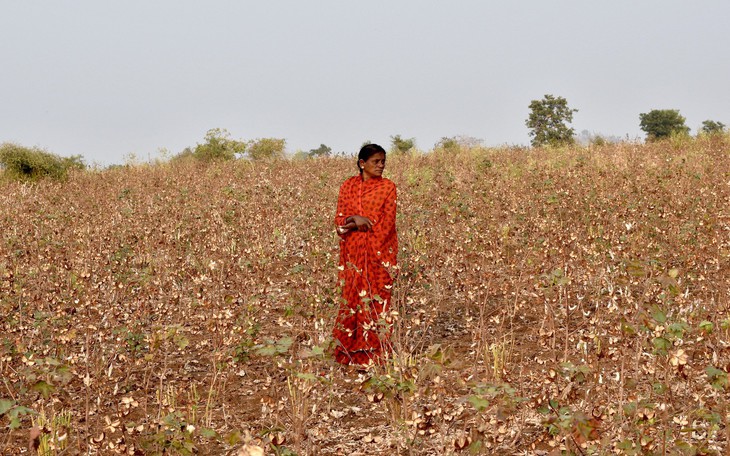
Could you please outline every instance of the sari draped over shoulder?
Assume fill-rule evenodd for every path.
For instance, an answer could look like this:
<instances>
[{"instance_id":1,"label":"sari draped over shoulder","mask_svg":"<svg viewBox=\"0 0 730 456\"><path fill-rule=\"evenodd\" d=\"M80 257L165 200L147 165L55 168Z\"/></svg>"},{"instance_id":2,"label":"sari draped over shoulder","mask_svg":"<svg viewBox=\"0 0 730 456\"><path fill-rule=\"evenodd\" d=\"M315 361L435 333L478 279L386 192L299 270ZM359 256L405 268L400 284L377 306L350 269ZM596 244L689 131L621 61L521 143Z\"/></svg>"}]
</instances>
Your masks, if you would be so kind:
<instances>
[{"instance_id":1,"label":"sari draped over shoulder","mask_svg":"<svg viewBox=\"0 0 730 456\"><path fill-rule=\"evenodd\" d=\"M384 356L390 351L391 313L391 291L397 268L398 243L396 229L396 207L397 193L395 184L387 178L375 177L363 181L360 175L347 179L340 188L335 220L340 238L339 276L342 287L342 299L333 332L336 341L335 360L343 364L360 364L381 363ZM345 225L348 216L359 215L369 218L373 223L372 229L365 232L353 230L344 232L338 228Z\"/></svg>"}]
</instances>

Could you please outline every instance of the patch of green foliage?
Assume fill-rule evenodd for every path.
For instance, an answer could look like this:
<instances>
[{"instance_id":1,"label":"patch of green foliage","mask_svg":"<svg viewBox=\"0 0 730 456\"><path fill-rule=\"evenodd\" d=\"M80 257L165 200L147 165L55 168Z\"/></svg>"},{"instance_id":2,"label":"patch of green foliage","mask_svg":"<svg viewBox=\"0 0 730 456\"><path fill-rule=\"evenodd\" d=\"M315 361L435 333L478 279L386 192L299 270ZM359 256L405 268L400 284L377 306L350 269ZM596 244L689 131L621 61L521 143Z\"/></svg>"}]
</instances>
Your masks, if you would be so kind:
<instances>
[{"instance_id":1,"label":"patch of green foliage","mask_svg":"<svg viewBox=\"0 0 730 456\"><path fill-rule=\"evenodd\" d=\"M255 160L267 160L283 158L285 150L286 143L285 139L275 138L261 138L251 142L248 146L247 153L248 158Z\"/></svg>"},{"instance_id":2,"label":"patch of green foliage","mask_svg":"<svg viewBox=\"0 0 730 456\"><path fill-rule=\"evenodd\" d=\"M324 144L320 144L319 148L313 149L312 149L307 153L308 157L314 158L317 157L328 157L332 155L332 149Z\"/></svg>"},{"instance_id":3,"label":"patch of green foliage","mask_svg":"<svg viewBox=\"0 0 730 456\"><path fill-rule=\"evenodd\" d=\"M415 138L402 138L400 135L391 136L391 153L404 153L409 151L415 147Z\"/></svg>"},{"instance_id":4,"label":"patch of green foliage","mask_svg":"<svg viewBox=\"0 0 730 456\"><path fill-rule=\"evenodd\" d=\"M30 148L11 143L5 143L0 146L0 165L4 170L4 176L13 180L32 181L47 177L61 180L66 178L69 169L85 169L86 167L81 156L61 157L38 148Z\"/></svg>"},{"instance_id":5,"label":"patch of green foliage","mask_svg":"<svg viewBox=\"0 0 730 456\"><path fill-rule=\"evenodd\" d=\"M529 106L530 112L529 116L525 123L530 130L531 143L533 147L549 146L556 147L574 144L574 129L568 126L572 122L574 113L578 111L569 107L565 98L546 94L542 100L532 100Z\"/></svg>"},{"instance_id":6,"label":"patch of green foliage","mask_svg":"<svg viewBox=\"0 0 730 456\"><path fill-rule=\"evenodd\" d=\"M243 154L247 146L246 142L231 139L230 134L227 130L218 128L210 129L206 134L204 144L197 144L193 150L187 149L177 156L183 158L189 156L202 161L208 161L231 160L235 159L237 154Z\"/></svg>"},{"instance_id":7,"label":"patch of green foliage","mask_svg":"<svg viewBox=\"0 0 730 456\"><path fill-rule=\"evenodd\" d=\"M726 131L727 127L724 123L717 121L710 120L706 120L702 122L701 133L709 135L713 135L722 134Z\"/></svg>"},{"instance_id":8,"label":"patch of green foliage","mask_svg":"<svg viewBox=\"0 0 730 456\"><path fill-rule=\"evenodd\" d=\"M647 140L651 141L669 138L673 135L687 135L690 129L685 124L685 118L680 114L678 110L666 109L654 109L647 113L640 113L640 127L647 135Z\"/></svg>"}]
</instances>

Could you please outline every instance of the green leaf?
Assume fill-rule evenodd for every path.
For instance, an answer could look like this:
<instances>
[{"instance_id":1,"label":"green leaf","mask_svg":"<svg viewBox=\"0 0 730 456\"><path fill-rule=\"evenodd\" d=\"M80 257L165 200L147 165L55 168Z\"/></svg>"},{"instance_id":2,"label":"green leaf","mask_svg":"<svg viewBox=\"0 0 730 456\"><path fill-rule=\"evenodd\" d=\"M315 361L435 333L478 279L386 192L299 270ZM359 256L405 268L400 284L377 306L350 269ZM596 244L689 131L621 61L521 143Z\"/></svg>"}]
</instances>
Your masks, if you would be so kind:
<instances>
[{"instance_id":1,"label":"green leaf","mask_svg":"<svg viewBox=\"0 0 730 456\"><path fill-rule=\"evenodd\" d=\"M23 406L17 405L9 410L8 415L10 419L10 429L15 429L20 428L21 424L20 417L31 414L35 414L37 413L33 410Z\"/></svg>"},{"instance_id":2,"label":"green leaf","mask_svg":"<svg viewBox=\"0 0 730 456\"><path fill-rule=\"evenodd\" d=\"M716 368L713 366L708 366L706 369L706 374L711 378L715 378L724 375L726 375L726 372L724 370Z\"/></svg>"},{"instance_id":3,"label":"green leaf","mask_svg":"<svg viewBox=\"0 0 730 456\"><path fill-rule=\"evenodd\" d=\"M277 353L277 349L275 345L267 345L269 344L258 347L255 351L257 355L262 356L273 356Z\"/></svg>"},{"instance_id":4,"label":"green leaf","mask_svg":"<svg viewBox=\"0 0 730 456\"><path fill-rule=\"evenodd\" d=\"M630 416L634 415L636 411L638 406L636 402L630 402L623 405L623 410L625 415Z\"/></svg>"},{"instance_id":5,"label":"green leaf","mask_svg":"<svg viewBox=\"0 0 730 456\"><path fill-rule=\"evenodd\" d=\"M291 346L293 343L293 339L290 337L282 337L276 344L278 353L282 354L288 351Z\"/></svg>"},{"instance_id":6,"label":"green leaf","mask_svg":"<svg viewBox=\"0 0 730 456\"><path fill-rule=\"evenodd\" d=\"M481 412L482 411L488 408L490 404L488 400L481 397L472 395L468 399L469 402L474 406L476 410Z\"/></svg>"},{"instance_id":7,"label":"green leaf","mask_svg":"<svg viewBox=\"0 0 730 456\"><path fill-rule=\"evenodd\" d=\"M50 366L57 366L61 365L61 362L55 359L50 357L46 357L45 359L45 363Z\"/></svg>"},{"instance_id":8,"label":"green leaf","mask_svg":"<svg viewBox=\"0 0 730 456\"><path fill-rule=\"evenodd\" d=\"M712 333L714 326L712 322L708 321L702 321L699 325L700 330L708 334Z\"/></svg>"},{"instance_id":9,"label":"green leaf","mask_svg":"<svg viewBox=\"0 0 730 456\"><path fill-rule=\"evenodd\" d=\"M666 354L669 349L671 348L672 344L669 340L663 337L657 337L652 340L653 347L655 347L656 351L662 354Z\"/></svg>"},{"instance_id":10,"label":"green leaf","mask_svg":"<svg viewBox=\"0 0 730 456\"><path fill-rule=\"evenodd\" d=\"M176 334L174 338L174 341L180 350L184 350L189 344L190 343L189 339L185 336L181 334Z\"/></svg>"},{"instance_id":11,"label":"green leaf","mask_svg":"<svg viewBox=\"0 0 730 456\"><path fill-rule=\"evenodd\" d=\"M630 439L625 439L617 444L617 448L619 449L626 450L631 450L633 447L633 443Z\"/></svg>"},{"instance_id":12,"label":"green leaf","mask_svg":"<svg viewBox=\"0 0 730 456\"><path fill-rule=\"evenodd\" d=\"M633 335L637 333L636 329L631 325L625 322L622 322L621 327L621 331L626 334L631 335Z\"/></svg>"},{"instance_id":13,"label":"green leaf","mask_svg":"<svg viewBox=\"0 0 730 456\"><path fill-rule=\"evenodd\" d=\"M34 384L31 388L31 390L39 392L46 400L56 388L54 386L42 380L40 380Z\"/></svg>"},{"instance_id":14,"label":"green leaf","mask_svg":"<svg viewBox=\"0 0 730 456\"><path fill-rule=\"evenodd\" d=\"M304 380L311 381L315 381L319 380L319 377L314 374L308 373L296 373L296 377L297 377Z\"/></svg>"},{"instance_id":15,"label":"green leaf","mask_svg":"<svg viewBox=\"0 0 730 456\"><path fill-rule=\"evenodd\" d=\"M547 431L551 436L555 436L560 435L561 431L560 427L553 423L551 423L547 425Z\"/></svg>"},{"instance_id":16,"label":"green leaf","mask_svg":"<svg viewBox=\"0 0 730 456\"><path fill-rule=\"evenodd\" d=\"M69 383L73 378L73 374L69 366L64 365L57 368L54 373L53 379L59 383L65 385Z\"/></svg>"},{"instance_id":17,"label":"green leaf","mask_svg":"<svg viewBox=\"0 0 730 456\"><path fill-rule=\"evenodd\" d=\"M660 309L656 308L655 307L652 314L652 318L656 321L660 323L665 323L667 319L666 313Z\"/></svg>"},{"instance_id":18,"label":"green leaf","mask_svg":"<svg viewBox=\"0 0 730 456\"><path fill-rule=\"evenodd\" d=\"M281 447L279 447L279 454L282 456L298 456L297 453L287 447L283 446Z\"/></svg>"},{"instance_id":19,"label":"green leaf","mask_svg":"<svg viewBox=\"0 0 730 456\"><path fill-rule=\"evenodd\" d=\"M654 392L657 394L663 394L667 391L667 387L662 383L660 382L656 382L651 384Z\"/></svg>"},{"instance_id":20,"label":"green leaf","mask_svg":"<svg viewBox=\"0 0 730 456\"><path fill-rule=\"evenodd\" d=\"M684 333L689 327L686 322L680 322L678 323L673 323L668 326L667 331L671 333L674 337L681 338L683 337Z\"/></svg>"},{"instance_id":21,"label":"green leaf","mask_svg":"<svg viewBox=\"0 0 730 456\"><path fill-rule=\"evenodd\" d=\"M483 445L481 440L475 440L470 444L469 449L470 454L475 455L480 453Z\"/></svg>"},{"instance_id":22,"label":"green leaf","mask_svg":"<svg viewBox=\"0 0 730 456\"><path fill-rule=\"evenodd\" d=\"M210 439L218 438L219 436L215 430L207 428L201 428L200 431L201 436Z\"/></svg>"},{"instance_id":23,"label":"green leaf","mask_svg":"<svg viewBox=\"0 0 730 456\"><path fill-rule=\"evenodd\" d=\"M15 402L11 400L7 399L0 399L0 415L3 415L15 405Z\"/></svg>"},{"instance_id":24,"label":"green leaf","mask_svg":"<svg viewBox=\"0 0 730 456\"><path fill-rule=\"evenodd\" d=\"M325 354L325 348L318 346L312 346L314 347L304 349L301 354L302 358L324 358Z\"/></svg>"},{"instance_id":25,"label":"green leaf","mask_svg":"<svg viewBox=\"0 0 730 456\"><path fill-rule=\"evenodd\" d=\"M709 380L713 388L718 390L722 390L728 386L728 374L724 370L715 368L714 366L709 366L705 370Z\"/></svg>"},{"instance_id":26,"label":"green leaf","mask_svg":"<svg viewBox=\"0 0 730 456\"><path fill-rule=\"evenodd\" d=\"M226 436L226 443L227 443L231 446L233 446L237 444L242 441L242 436L240 432L241 431L235 430Z\"/></svg>"},{"instance_id":27,"label":"green leaf","mask_svg":"<svg viewBox=\"0 0 730 456\"><path fill-rule=\"evenodd\" d=\"M282 338L275 342L271 340L267 340L265 345L260 345L255 347L255 353L261 356L273 356L279 354L283 354L287 352L293 343L293 339L287 336Z\"/></svg>"}]
</instances>

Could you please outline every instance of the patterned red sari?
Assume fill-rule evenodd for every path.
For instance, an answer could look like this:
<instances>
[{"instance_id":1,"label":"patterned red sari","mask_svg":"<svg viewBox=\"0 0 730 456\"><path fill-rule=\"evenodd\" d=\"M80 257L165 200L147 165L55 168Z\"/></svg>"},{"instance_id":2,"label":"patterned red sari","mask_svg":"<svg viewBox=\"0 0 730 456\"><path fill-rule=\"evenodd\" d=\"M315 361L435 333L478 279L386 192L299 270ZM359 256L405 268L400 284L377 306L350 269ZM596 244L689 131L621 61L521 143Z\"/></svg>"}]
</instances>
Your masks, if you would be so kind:
<instances>
[{"instance_id":1,"label":"patterned red sari","mask_svg":"<svg viewBox=\"0 0 730 456\"><path fill-rule=\"evenodd\" d=\"M343 289L341 302L333 333L336 340L335 358L339 363L366 365L373 363L379 364L390 350L390 336L391 328L390 307L391 291L397 264L396 202L397 194L395 184L386 178L376 177L364 180L359 175L347 179L340 188L335 223L338 227L345 225L346 218L355 214L369 218L373 223L372 230L364 232L353 230L343 234L338 230L341 239L340 243L339 276Z\"/></svg>"}]
</instances>

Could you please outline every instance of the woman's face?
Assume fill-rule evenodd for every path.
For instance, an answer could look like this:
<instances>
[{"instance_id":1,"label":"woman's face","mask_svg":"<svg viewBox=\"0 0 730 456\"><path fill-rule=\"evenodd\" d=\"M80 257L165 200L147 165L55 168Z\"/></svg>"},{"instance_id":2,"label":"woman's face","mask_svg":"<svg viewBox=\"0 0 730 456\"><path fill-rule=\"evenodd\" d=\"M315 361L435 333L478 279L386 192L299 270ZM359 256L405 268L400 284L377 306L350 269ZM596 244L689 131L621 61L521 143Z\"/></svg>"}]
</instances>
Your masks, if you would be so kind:
<instances>
[{"instance_id":1,"label":"woman's face","mask_svg":"<svg viewBox=\"0 0 730 456\"><path fill-rule=\"evenodd\" d=\"M360 159L360 165L363 171L362 172L363 179L368 179L374 177L381 177L385 166L386 158L384 153L378 152L370 157L365 161Z\"/></svg>"}]
</instances>

